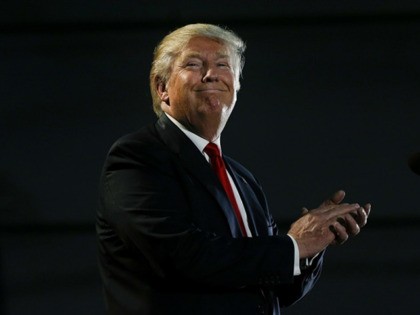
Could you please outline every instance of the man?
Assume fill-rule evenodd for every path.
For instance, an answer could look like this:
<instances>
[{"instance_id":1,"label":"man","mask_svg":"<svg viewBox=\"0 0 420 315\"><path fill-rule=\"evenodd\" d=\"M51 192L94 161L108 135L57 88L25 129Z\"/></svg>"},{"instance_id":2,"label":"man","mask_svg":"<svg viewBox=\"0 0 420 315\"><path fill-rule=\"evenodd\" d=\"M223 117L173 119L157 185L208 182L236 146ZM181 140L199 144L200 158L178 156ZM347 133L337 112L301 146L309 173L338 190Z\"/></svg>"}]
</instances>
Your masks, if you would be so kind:
<instances>
[{"instance_id":1,"label":"man","mask_svg":"<svg viewBox=\"0 0 420 315\"><path fill-rule=\"evenodd\" d=\"M209 24L192 24L168 34L156 48L150 78L154 109L159 118L157 122L118 140L111 149L105 164L101 181L101 203L98 213L97 226L101 275L103 279L108 314L242 314L280 314L280 307L289 305L298 300L312 288L320 273L324 250L330 244L343 242L351 235L356 235L365 224L370 211L370 205L341 204L345 192L339 191L317 209L305 210L301 218L292 224L288 235L279 235L269 210L261 187L252 174L237 162L220 153L220 135L235 105L243 59L244 44L233 32Z\"/></svg>"}]
</instances>

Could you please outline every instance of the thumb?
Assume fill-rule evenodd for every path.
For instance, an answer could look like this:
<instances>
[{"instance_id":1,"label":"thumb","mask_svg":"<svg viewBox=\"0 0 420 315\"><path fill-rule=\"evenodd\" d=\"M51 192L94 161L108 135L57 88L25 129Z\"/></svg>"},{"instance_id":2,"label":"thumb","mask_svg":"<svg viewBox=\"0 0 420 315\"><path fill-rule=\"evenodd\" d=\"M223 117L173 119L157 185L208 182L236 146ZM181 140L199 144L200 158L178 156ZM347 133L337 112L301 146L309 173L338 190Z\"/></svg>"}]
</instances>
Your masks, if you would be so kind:
<instances>
[{"instance_id":1,"label":"thumb","mask_svg":"<svg viewBox=\"0 0 420 315\"><path fill-rule=\"evenodd\" d=\"M345 196L345 191L341 190L339 190L333 194L330 198L324 201L322 205L325 205L338 204L342 202Z\"/></svg>"}]
</instances>

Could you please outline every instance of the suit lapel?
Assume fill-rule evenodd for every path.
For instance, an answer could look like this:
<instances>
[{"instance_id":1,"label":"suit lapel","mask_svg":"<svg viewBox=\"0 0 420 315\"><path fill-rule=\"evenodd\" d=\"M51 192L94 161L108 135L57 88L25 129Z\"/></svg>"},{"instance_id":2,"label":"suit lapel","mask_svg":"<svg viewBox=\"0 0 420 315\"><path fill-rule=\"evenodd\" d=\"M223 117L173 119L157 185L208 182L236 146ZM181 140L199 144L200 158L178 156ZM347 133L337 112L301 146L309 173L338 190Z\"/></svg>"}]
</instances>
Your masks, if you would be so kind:
<instances>
[{"instance_id":1,"label":"suit lapel","mask_svg":"<svg viewBox=\"0 0 420 315\"><path fill-rule=\"evenodd\" d=\"M268 227L267 219L261 206L259 202L257 202L258 199L255 195L254 191L246 179L237 172L228 159L224 159L227 168L233 179L238 190L247 213L248 224L253 236L267 235L267 225Z\"/></svg>"},{"instance_id":2,"label":"suit lapel","mask_svg":"<svg viewBox=\"0 0 420 315\"><path fill-rule=\"evenodd\" d=\"M182 166L203 185L216 200L220 206L227 220L233 237L237 237L241 235L240 227L237 221L231 204L227 196L216 175L209 164L205 159L203 155L181 130L170 121L164 113L156 123L156 129L162 140L170 150L178 156Z\"/></svg>"}]
</instances>

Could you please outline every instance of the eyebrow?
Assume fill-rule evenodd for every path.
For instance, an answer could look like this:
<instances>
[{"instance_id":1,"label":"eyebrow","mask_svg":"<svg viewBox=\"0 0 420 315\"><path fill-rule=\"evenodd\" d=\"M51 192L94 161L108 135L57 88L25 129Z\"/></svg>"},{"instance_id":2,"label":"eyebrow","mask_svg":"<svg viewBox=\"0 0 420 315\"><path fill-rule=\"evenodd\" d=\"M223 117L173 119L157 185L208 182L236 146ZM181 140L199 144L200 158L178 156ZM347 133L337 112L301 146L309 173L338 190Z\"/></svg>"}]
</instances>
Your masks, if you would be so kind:
<instances>
[{"instance_id":1,"label":"eyebrow","mask_svg":"<svg viewBox=\"0 0 420 315\"><path fill-rule=\"evenodd\" d=\"M189 53L183 57L184 60L188 58L201 58L201 56L200 52L193 52ZM217 60L218 59L229 58L230 56L228 54L222 53L216 53Z\"/></svg>"}]
</instances>

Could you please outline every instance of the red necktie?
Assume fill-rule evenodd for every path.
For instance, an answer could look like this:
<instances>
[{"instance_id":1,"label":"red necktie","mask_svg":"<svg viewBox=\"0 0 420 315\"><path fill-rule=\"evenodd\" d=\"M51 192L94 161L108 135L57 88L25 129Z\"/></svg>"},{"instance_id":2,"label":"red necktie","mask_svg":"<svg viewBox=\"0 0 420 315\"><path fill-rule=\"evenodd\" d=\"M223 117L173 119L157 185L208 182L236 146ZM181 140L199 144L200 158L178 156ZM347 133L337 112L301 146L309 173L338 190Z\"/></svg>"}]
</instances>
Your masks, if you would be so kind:
<instances>
[{"instance_id":1,"label":"red necktie","mask_svg":"<svg viewBox=\"0 0 420 315\"><path fill-rule=\"evenodd\" d=\"M247 235L244 223L237 203L230 183L225 165L220 153L219 149L216 144L210 143L204 148L204 152L210 157L211 166L217 175L232 205L243 236Z\"/></svg>"}]
</instances>

